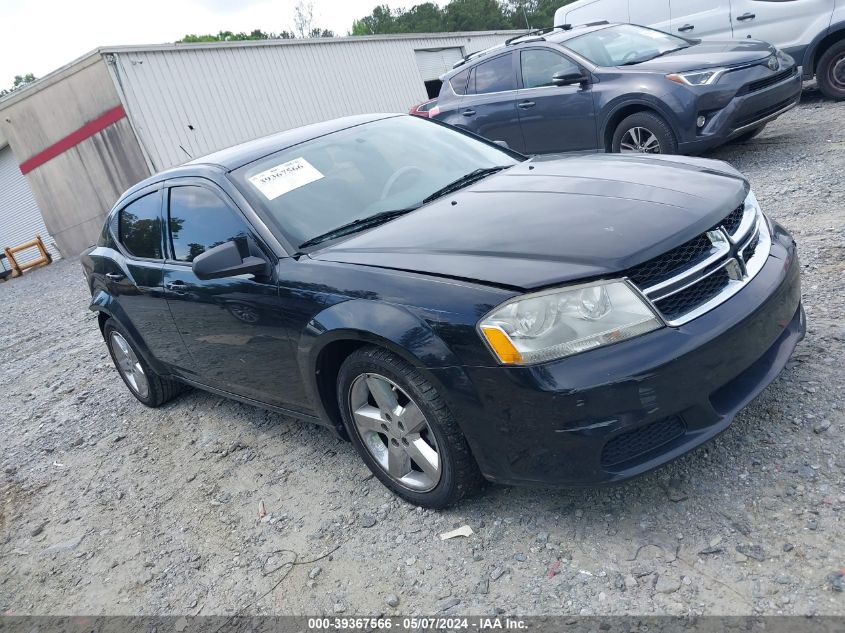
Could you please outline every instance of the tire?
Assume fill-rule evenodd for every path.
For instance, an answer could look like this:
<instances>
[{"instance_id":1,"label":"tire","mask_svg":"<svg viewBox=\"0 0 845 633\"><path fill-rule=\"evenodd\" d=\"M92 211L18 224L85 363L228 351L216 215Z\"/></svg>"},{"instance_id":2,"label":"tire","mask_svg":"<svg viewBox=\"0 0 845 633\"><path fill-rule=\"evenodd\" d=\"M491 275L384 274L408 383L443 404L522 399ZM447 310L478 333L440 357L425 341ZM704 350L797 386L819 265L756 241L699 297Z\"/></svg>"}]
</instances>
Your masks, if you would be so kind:
<instances>
[{"instance_id":1,"label":"tire","mask_svg":"<svg viewBox=\"0 0 845 633\"><path fill-rule=\"evenodd\" d=\"M614 133L610 149L614 153L636 153L677 154L677 140L672 130L666 121L658 115L648 112L638 112L627 117L618 125ZM628 150L623 147L623 143L627 146L635 146L630 141L635 140L641 139L640 146L649 149L654 149L658 151ZM645 130L648 134L646 135L635 130ZM656 145L652 142L652 138L656 141Z\"/></svg>"},{"instance_id":2,"label":"tire","mask_svg":"<svg viewBox=\"0 0 845 633\"><path fill-rule=\"evenodd\" d=\"M762 124L764 125L758 127L732 139L731 142L734 143L741 143L749 141L759 135L765 128L767 124Z\"/></svg>"},{"instance_id":3,"label":"tire","mask_svg":"<svg viewBox=\"0 0 845 633\"><path fill-rule=\"evenodd\" d=\"M172 400L182 393L190 389L190 387L174 379L162 376L155 372L138 352L125 334L118 328L114 319L109 318L105 323L103 329L103 335L112 359L119 374L129 390L141 403L152 408L158 407ZM127 369L127 363L133 364L134 372ZM146 387L142 384L146 380Z\"/></svg>"},{"instance_id":4,"label":"tire","mask_svg":"<svg viewBox=\"0 0 845 633\"><path fill-rule=\"evenodd\" d=\"M353 352L344 362L338 375L337 396L344 425L355 448L372 473L395 494L415 505L437 509L446 507L480 490L484 482L465 437L436 388L415 368L386 350L368 345ZM383 406L378 404L373 394L378 394ZM432 457L432 452L437 456L436 466Z\"/></svg>"},{"instance_id":5,"label":"tire","mask_svg":"<svg viewBox=\"0 0 845 633\"><path fill-rule=\"evenodd\" d=\"M821 92L828 98L840 101L845 99L845 39L830 46L820 58L816 70L817 83Z\"/></svg>"}]
</instances>

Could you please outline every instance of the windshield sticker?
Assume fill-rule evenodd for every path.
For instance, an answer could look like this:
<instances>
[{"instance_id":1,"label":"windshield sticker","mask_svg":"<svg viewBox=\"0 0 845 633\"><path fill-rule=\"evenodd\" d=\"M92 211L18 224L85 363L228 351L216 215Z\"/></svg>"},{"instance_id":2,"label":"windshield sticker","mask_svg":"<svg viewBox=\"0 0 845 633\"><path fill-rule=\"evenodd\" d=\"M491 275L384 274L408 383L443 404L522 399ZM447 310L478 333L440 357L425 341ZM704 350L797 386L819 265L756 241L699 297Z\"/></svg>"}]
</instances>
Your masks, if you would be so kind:
<instances>
[{"instance_id":1,"label":"windshield sticker","mask_svg":"<svg viewBox=\"0 0 845 633\"><path fill-rule=\"evenodd\" d=\"M325 176L304 158L297 158L250 177L249 181L269 200L273 200L293 190L323 178Z\"/></svg>"}]
</instances>

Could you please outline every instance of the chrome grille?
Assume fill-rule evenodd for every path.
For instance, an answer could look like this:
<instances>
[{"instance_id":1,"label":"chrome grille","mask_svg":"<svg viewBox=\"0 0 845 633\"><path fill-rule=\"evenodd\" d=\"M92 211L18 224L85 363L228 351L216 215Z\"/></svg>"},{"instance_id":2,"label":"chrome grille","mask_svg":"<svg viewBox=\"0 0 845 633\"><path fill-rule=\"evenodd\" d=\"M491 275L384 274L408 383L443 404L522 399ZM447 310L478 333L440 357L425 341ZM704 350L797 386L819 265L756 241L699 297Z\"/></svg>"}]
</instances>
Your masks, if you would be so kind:
<instances>
[{"instance_id":1,"label":"chrome grille","mask_svg":"<svg viewBox=\"0 0 845 633\"><path fill-rule=\"evenodd\" d=\"M756 203L747 202L732 211L714 228L662 255L626 271L626 276L641 291L668 325L681 325L712 309L737 292L760 271L768 255L771 242L766 222Z\"/></svg>"},{"instance_id":2,"label":"chrome grille","mask_svg":"<svg viewBox=\"0 0 845 633\"><path fill-rule=\"evenodd\" d=\"M725 269L721 268L702 280L676 293L655 302L655 306L666 319L673 320L683 316L690 308L703 304L719 294L730 282L730 277Z\"/></svg>"},{"instance_id":3,"label":"chrome grille","mask_svg":"<svg viewBox=\"0 0 845 633\"><path fill-rule=\"evenodd\" d=\"M730 236L736 233L740 226L745 212L745 208L744 204L741 204L728 215L721 224L726 230ZM713 228L719 229L719 225Z\"/></svg>"}]
</instances>

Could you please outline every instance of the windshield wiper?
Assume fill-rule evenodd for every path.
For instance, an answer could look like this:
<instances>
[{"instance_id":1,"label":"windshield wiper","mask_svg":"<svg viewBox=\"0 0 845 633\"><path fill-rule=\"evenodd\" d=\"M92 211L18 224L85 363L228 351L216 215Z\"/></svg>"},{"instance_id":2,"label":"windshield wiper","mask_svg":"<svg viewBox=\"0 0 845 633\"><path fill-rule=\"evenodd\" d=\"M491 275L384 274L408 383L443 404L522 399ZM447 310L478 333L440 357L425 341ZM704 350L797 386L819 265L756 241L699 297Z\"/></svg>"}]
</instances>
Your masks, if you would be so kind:
<instances>
[{"instance_id":1,"label":"windshield wiper","mask_svg":"<svg viewBox=\"0 0 845 633\"><path fill-rule=\"evenodd\" d=\"M354 220L325 233L314 237L300 244L299 249L310 247L330 240L364 230L384 223L413 211L420 207L421 204L406 208L381 212L374 215Z\"/></svg>"},{"instance_id":2,"label":"windshield wiper","mask_svg":"<svg viewBox=\"0 0 845 633\"><path fill-rule=\"evenodd\" d=\"M685 45L662 52L655 55L649 58L644 59L640 60L633 60L629 62L623 63L622 66L634 65L646 62L678 51L683 50L690 47L692 45Z\"/></svg>"},{"instance_id":3,"label":"windshield wiper","mask_svg":"<svg viewBox=\"0 0 845 633\"><path fill-rule=\"evenodd\" d=\"M480 180L489 175L508 168L510 166L496 166L496 167L477 169L464 175L428 196L423 201L423 205L431 202L443 196L466 187Z\"/></svg>"}]
</instances>

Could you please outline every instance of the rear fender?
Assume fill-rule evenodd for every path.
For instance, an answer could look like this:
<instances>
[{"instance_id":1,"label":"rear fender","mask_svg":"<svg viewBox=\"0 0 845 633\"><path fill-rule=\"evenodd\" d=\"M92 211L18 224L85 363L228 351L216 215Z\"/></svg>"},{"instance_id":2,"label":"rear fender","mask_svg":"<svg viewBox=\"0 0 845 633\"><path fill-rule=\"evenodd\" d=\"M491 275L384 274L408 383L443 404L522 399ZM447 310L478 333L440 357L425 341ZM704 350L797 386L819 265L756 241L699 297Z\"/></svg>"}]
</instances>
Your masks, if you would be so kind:
<instances>
[{"instance_id":1,"label":"rear fender","mask_svg":"<svg viewBox=\"0 0 845 633\"><path fill-rule=\"evenodd\" d=\"M168 375L171 371L150 354L146 347L138 342L143 340L140 334L131 322L119 303L105 290L100 289L95 292L89 305L90 310L99 314L103 314L115 321L122 334L128 338L136 351L141 355L150 367L161 375Z\"/></svg>"}]
</instances>

